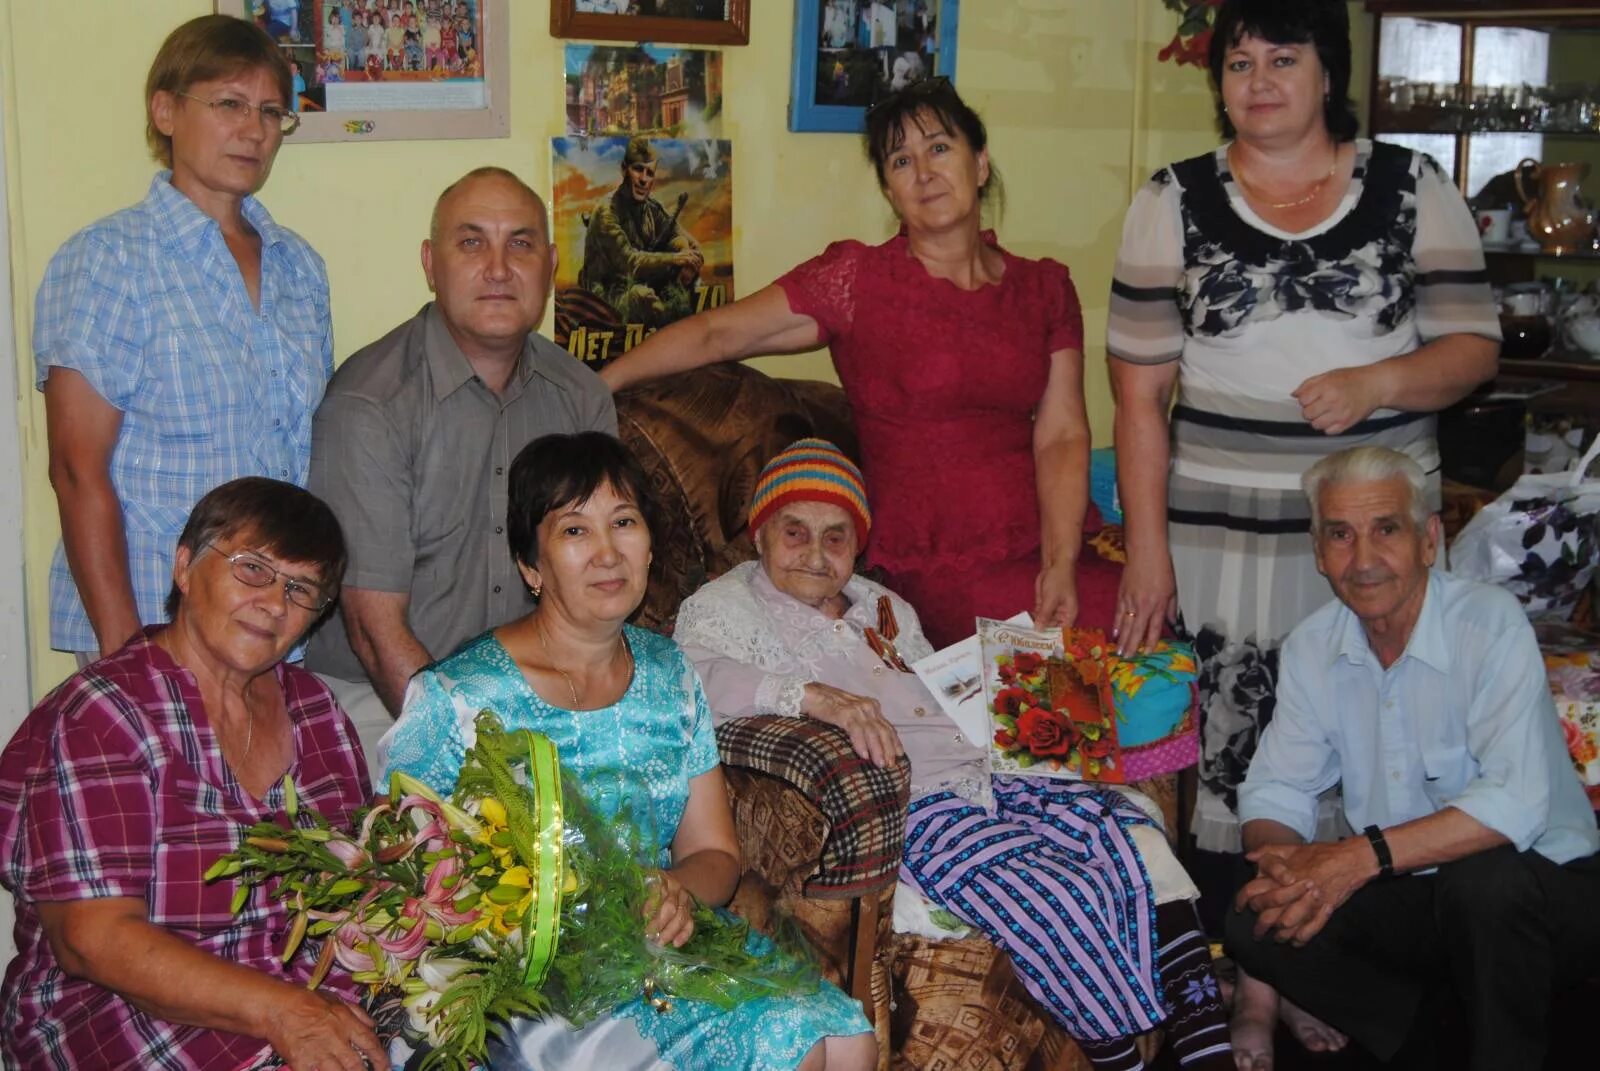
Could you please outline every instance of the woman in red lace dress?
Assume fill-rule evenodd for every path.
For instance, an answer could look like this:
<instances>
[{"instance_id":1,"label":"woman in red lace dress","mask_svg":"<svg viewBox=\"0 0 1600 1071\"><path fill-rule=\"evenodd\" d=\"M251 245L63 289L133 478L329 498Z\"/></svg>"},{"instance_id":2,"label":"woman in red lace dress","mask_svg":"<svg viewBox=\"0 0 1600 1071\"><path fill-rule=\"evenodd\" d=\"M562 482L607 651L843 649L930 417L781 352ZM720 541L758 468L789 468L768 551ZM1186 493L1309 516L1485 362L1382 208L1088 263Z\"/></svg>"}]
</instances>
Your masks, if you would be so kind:
<instances>
[{"instance_id":1,"label":"woman in red lace dress","mask_svg":"<svg viewBox=\"0 0 1600 1071\"><path fill-rule=\"evenodd\" d=\"M600 372L613 389L719 361L811 350L826 343L853 410L875 525L865 561L887 573L887 583L915 606L936 648L972 634L974 616L1006 617L1030 609L1039 624L1070 625L1079 615L1075 570L1087 500L1089 435L1082 390L1082 317L1066 266L1010 255L981 224L982 204L998 183L987 154L985 125L944 78L915 83L884 100L868 114L866 140L881 188L902 222L899 233L881 245L840 241L749 298L668 326Z\"/></svg>"}]
</instances>

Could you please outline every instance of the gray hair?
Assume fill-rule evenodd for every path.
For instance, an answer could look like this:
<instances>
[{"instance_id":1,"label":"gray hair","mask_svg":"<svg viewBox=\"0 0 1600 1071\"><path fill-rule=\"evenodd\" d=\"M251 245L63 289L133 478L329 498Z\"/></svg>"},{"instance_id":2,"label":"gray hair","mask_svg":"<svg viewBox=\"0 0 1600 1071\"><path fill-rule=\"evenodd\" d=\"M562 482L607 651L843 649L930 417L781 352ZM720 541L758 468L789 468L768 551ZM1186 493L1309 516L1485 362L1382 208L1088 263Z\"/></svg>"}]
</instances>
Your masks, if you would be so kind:
<instances>
[{"instance_id":1,"label":"gray hair","mask_svg":"<svg viewBox=\"0 0 1600 1071\"><path fill-rule=\"evenodd\" d=\"M469 182L486 178L495 178L503 180L518 188L538 205L544 228L544 234L547 241L552 239L551 223L548 208L541 196L517 175L508 169L499 166L485 165L472 170L450 184L437 196L430 219L429 237L431 241L438 242L441 210L448 197L460 187Z\"/></svg>"},{"instance_id":2,"label":"gray hair","mask_svg":"<svg viewBox=\"0 0 1600 1071\"><path fill-rule=\"evenodd\" d=\"M1310 507L1312 532L1314 537L1320 526L1320 495L1324 487L1359 482L1380 482L1403 478L1409 489L1409 514L1418 529L1425 527L1432 512L1427 505L1427 477L1421 466L1409 456L1387 447L1364 446L1345 449L1323 458L1301 475L1301 485Z\"/></svg>"}]
</instances>

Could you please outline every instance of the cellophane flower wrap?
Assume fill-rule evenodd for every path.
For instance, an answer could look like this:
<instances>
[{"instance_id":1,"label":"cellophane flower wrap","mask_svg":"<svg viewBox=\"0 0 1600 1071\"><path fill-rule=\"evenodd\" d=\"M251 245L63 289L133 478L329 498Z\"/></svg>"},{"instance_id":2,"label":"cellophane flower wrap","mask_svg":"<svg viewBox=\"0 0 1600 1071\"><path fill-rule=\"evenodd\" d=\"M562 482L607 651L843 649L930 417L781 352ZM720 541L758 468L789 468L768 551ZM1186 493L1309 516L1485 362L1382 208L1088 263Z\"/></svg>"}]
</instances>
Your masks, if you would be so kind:
<instances>
[{"instance_id":1,"label":"cellophane flower wrap","mask_svg":"<svg viewBox=\"0 0 1600 1071\"><path fill-rule=\"evenodd\" d=\"M578 1027L636 998L669 1015L676 1000L700 1001L726 1009L756 997L813 992L820 976L796 938L761 956L768 943L732 915L696 905L694 936L681 948L664 947L646 939L644 913L652 896L656 870L637 861L654 856L650 843L628 814L605 820L561 772L553 743L531 730L506 731L493 711L476 718L476 735L450 801L403 773L392 774L390 796L358 815L354 830L335 830L321 815L300 808L286 778L288 827L264 822L251 828L238 849L217 859L206 880L237 880L236 913L258 885L291 904L293 921L280 954L285 964L321 941L312 989L336 963L367 988L381 1023L399 1018L406 1040L428 1052L422 1066L464 1070L484 1062L489 1033L513 1018L559 1014ZM405 1014L390 1016L397 1001Z\"/></svg>"}]
</instances>

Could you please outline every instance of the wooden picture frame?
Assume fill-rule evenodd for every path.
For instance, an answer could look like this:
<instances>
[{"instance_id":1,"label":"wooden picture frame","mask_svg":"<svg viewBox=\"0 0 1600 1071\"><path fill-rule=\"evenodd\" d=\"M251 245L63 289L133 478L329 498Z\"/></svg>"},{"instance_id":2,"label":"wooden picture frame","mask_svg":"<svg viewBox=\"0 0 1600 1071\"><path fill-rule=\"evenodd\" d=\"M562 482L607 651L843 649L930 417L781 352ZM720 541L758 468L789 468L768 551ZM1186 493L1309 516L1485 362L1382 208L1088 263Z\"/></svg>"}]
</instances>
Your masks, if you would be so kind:
<instances>
[{"instance_id":1,"label":"wooden picture frame","mask_svg":"<svg viewBox=\"0 0 1600 1071\"><path fill-rule=\"evenodd\" d=\"M842 83L837 89L842 95L864 98L872 95L859 86L862 63L880 67L878 92L887 91L893 79L906 77L908 72L896 63L909 53L922 67L920 77L945 77L955 81L959 0L928 0L925 9L934 15L931 27L916 26L911 50L901 48L898 25L892 33L866 29L863 13L874 7L888 8L897 15L900 7L891 0L876 4L869 0L796 0L789 125L792 132L862 133L868 101L840 104L822 98L825 60ZM847 32L842 39L824 18L837 16L847 12ZM874 44L874 40L889 40L889 45Z\"/></svg>"},{"instance_id":2,"label":"wooden picture frame","mask_svg":"<svg viewBox=\"0 0 1600 1071\"><path fill-rule=\"evenodd\" d=\"M453 10L466 5L472 42L466 59L457 53L455 70L446 66L442 50L437 58L425 51L424 64L438 63L437 72L405 70L385 81L388 71L381 63L375 79L369 80L365 63L360 70L346 68L345 43L328 38L326 17L331 8L339 8L342 29L348 34L353 11L371 6L372 0L298 0L297 17L312 20L313 28L296 25L291 32L270 18L265 0L215 0L216 12L262 23L307 75L307 91L297 95L303 121L287 143L452 139L506 137L510 134L509 69L510 0L447 0ZM325 67L337 58L339 76L324 83ZM308 71L303 61L309 56L312 66ZM427 0L415 0L420 8Z\"/></svg>"},{"instance_id":3,"label":"wooden picture frame","mask_svg":"<svg viewBox=\"0 0 1600 1071\"><path fill-rule=\"evenodd\" d=\"M612 14L580 10L580 5L598 7L592 0L551 0L550 31L554 37L638 42L710 45L748 45L751 0L725 0L725 14L721 20L679 16Z\"/></svg>"}]
</instances>

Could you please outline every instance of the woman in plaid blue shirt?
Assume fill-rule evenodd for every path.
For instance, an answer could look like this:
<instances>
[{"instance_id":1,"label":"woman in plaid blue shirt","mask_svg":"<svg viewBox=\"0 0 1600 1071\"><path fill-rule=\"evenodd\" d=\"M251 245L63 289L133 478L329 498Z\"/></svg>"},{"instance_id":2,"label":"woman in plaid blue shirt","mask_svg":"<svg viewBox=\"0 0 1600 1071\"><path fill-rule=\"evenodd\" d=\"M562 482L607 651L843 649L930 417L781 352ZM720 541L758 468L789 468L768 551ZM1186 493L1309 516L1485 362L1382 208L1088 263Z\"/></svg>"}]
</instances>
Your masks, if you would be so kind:
<instances>
[{"instance_id":1,"label":"woman in plaid blue shirt","mask_svg":"<svg viewBox=\"0 0 1600 1071\"><path fill-rule=\"evenodd\" d=\"M163 43L146 80L147 138L162 165L142 202L86 227L53 257L37 296L34 339L37 381L46 401L51 479L58 501L63 536L51 568L51 643L85 661L117 649L145 624L161 623L177 536L192 506L209 490L236 477L257 475L304 484L308 462L311 419L333 365L327 277L323 262L303 239L275 223L253 194L264 184L283 137L295 130L291 73L276 44L254 24L226 16L205 16L180 25Z\"/></svg>"}]
</instances>

